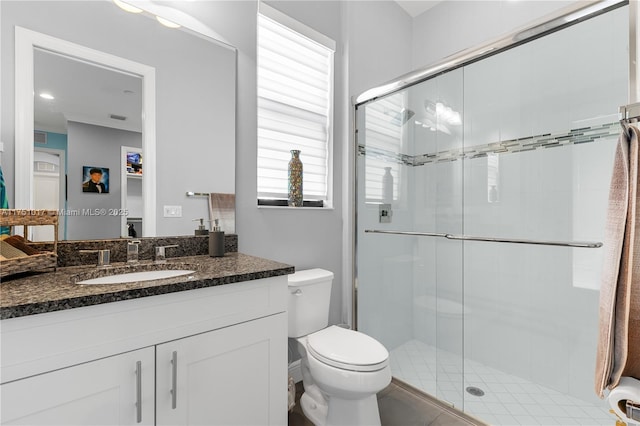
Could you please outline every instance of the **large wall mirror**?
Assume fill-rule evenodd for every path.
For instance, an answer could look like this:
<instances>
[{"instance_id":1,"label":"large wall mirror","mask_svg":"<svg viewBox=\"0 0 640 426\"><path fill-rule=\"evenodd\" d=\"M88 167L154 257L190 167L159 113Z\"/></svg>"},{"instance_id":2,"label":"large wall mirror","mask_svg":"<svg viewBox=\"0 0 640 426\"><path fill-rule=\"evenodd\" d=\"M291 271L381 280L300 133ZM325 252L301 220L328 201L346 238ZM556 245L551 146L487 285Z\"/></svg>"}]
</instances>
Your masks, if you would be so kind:
<instances>
[{"instance_id":1,"label":"large wall mirror","mask_svg":"<svg viewBox=\"0 0 640 426\"><path fill-rule=\"evenodd\" d=\"M193 219L208 218L208 198L188 197L186 193L235 193L235 119L236 49L193 30L167 28L148 15L126 13L111 2L9 2L1 3L3 46L9 30L15 36L15 94L15 194L15 208L33 208L54 205L63 213L59 238L72 240L126 237L130 225L139 236L189 235L195 227ZM11 175L11 168L3 156L5 175ZM10 119L3 108L3 129ZM36 240L46 240L53 236L35 235ZM9 66L3 54L2 73ZM164 9L168 10L173 2L163 2ZM3 94L7 84L3 76Z\"/></svg>"}]
</instances>

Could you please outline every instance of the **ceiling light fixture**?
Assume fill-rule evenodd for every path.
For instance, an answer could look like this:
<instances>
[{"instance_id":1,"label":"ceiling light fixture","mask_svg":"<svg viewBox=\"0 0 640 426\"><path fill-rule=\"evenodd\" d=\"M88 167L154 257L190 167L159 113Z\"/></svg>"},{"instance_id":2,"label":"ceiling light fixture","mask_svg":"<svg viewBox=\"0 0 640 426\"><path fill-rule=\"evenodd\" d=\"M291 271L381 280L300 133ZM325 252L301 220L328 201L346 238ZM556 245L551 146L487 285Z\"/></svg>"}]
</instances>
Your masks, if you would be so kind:
<instances>
[{"instance_id":1,"label":"ceiling light fixture","mask_svg":"<svg viewBox=\"0 0 640 426\"><path fill-rule=\"evenodd\" d=\"M146 9L146 10L151 16L155 15L156 20L163 25L169 28L180 28L181 25L162 17L155 14L153 9L159 10L156 7L151 9ZM121 0L112 0L117 6L126 11L132 13L140 13L145 12L145 10L134 6L128 3ZM166 7L160 7L164 9L171 11L173 9Z\"/></svg>"},{"instance_id":2,"label":"ceiling light fixture","mask_svg":"<svg viewBox=\"0 0 640 426\"><path fill-rule=\"evenodd\" d=\"M47 100L54 100L55 98L54 96L48 93L44 92L43 92L39 94L40 97Z\"/></svg>"},{"instance_id":3,"label":"ceiling light fixture","mask_svg":"<svg viewBox=\"0 0 640 426\"><path fill-rule=\"evenodd\" d=\"M163 25L170 28L180 28L180 25L166 19L159 16L156 16L157 21Z\"/></svg>"},{"instance_id":4,"label":"ceiling light fixture","mask_svg":"<svg viewBox=\"0 0 640 426\"><path fill-rule=\"evenodd\" d=\"M122 9L128 12L133 13L139 13L143 12L143 10L133 6L120 0L113 0L116 5Z\"/></svg>"}]
</instances>

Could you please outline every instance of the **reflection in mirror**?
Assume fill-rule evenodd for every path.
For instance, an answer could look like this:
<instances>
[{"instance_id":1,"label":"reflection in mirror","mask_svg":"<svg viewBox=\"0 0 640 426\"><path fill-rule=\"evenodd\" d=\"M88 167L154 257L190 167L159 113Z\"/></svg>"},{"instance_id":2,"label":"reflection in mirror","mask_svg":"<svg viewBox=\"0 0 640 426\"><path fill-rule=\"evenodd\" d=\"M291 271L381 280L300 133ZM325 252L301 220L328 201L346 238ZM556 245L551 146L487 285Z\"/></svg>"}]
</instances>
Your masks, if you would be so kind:
<instances>
[{"instance_id":1,"label":"reflection in mirror","mask_svg":"<svg viewBox=\"0 0 640 426\"><path fill-rule=\"evenodd\" d=\"M95 239L128 236L129 230L142 233L142 170L141 166L142 136L142 81L139 77L51 52L35 49L34 54L34 171L33 179L34 197L33 201L35 209L53 209L65 212L59 226L59 239ZM107 170L98 175L101 182L95 188L99 189L108 184L106 193L89 192L84 185L92 180L82 172L87 169ZM52 230L47 227L33 227L33 241L52 240ZM96 209L105 209L108 214L98 219L85 213ZM119 172L128 165L131 172L123 174ZM135 149L136 158L133 164L127 161L133 159ZM95 226L96 219L100 221L100 226Z\"/></svg>"},{"instance_id":2,"label":"reflection in mirror","mask_svg":"<svg viewBox=\"0 0 640 426\"><path fill-rule=\"evenodd\" d=\"M89 208L100 211L102 200L113 199L108 208L121 221L108 236L87 233L102 227L103 219L89 223L82 222L96 219L68 215L63 218L65 226L60 237L71 239L113 238L128 234L126 218L119 217L125 203L132 219L143 219L134 225L137 237L154 236L193 235L195 218L209 219L207 197L186 197L188 192L235 194L235 137L236 49L209 37L214 31L197 24L201 34L185 27L187 14L176 14L174 20L184 25L181 29L169 29L146 14L127 13L110 2L50 1L0 2L0 13L3 48L2 76L15 74L16 96L14 109L2 108L3 120L15 122L15 134L5 140L14 140L15 164L7 164L5 175L15 176L12 208L35 208L34 166L58 172L58 181L52 176L39 188L55 187L48 202L56 203L70 212L82 211L81 204L72 201L73 196L95 201ZM118 112L115 107L101 111L103 121L86 117L88 106L65 112L66 133L46 126L35 101L34 68L43 59L40 55L63 56L59 60L80 59L79 64L86 68L117 70L121 77L135 75L142 84L141 90L109 87L113 92L130 90L141 95L141 104L135 112ZM118 165L109 165L103 155L99 163L83 155L77 164L72 164L72 131L88 141L88 129L100 129L121 134L138 133L142 144L131 141L119 143L116 153ZM87 176L94 166L103 169L103 180L108 168L109 194L82 193L85 165ZM142 178L127 178L126 152L141 148L143 161ZM116 127L105 114L125 116L124 124L133 124L136 116L142 116L141 127ZM53 134L66 134L68 144L66 156L50 148L58 136ZM47 131L47 145L34 143L42 134L33 130ZM180 5L167 2L162 5L162 13ZM10 51L14 46L3 40L12 40L15 32L15 63ZM61 181L64 169L68 176L66 189ZM167 208L182 215L166 215ZM64 101L58 97L45 106ZM137 205L142 213L133 212L133 205ZM114 136L102 135L105 139L116 140ZM84 96L85 88L74 90ZM41 236L37 239L49 239L53 236ZM38 146L36 159L33 145ZM104 59L115 59L115 65Z\"/></svg>"},{"instance_id":3,"label":"reflection in mirror","mask_svg":"<svg viewBox=\"0 0 640 426\"><path fill-rule=\"evenodd\" d=\"M128 213L120 197L124 186L117 172L122 161L119 149L108 149L112 144L138 146L149 160L147 167L147 179L142 182L142 216L146 218L143 225L143 235L155 235L155 90L155 68L44 34L16 26L15 32L16 46L16 187L15 202L17 208L35 208L35 203L41 204L45 202L40 194L51 189L55 195L46 200L47 204L54 205L57 198L64 231L58 238L85 239L116 238L124 234ZM114 112L102 118L100 111L105 108L116 108L105 93L112 91L108 85L129 85L128 91L138 90L142 100L128 112L133 118L130 128L141 130L137 132L106 127L108 117L127 118ZM58 166L58 179L53 176L41 176L36 170L51 168L50 163L35 160L36 123L67 131L55 134L62 144L46 153L65 160L65 183L60 182L63 170ZM89 107L84 98L84 90L88 90L87 99L95 92L103 92L97 101L100 105ZM47 141L49 134L40 131L37 138L41 143ZM46 239L49 235L28 235L33 239ZM40 104L40 99L50 102L44 109ZM64 193L64 200L55 194ZM115 176L112 183L112 168Z\"/></svg>"}]
</instances>

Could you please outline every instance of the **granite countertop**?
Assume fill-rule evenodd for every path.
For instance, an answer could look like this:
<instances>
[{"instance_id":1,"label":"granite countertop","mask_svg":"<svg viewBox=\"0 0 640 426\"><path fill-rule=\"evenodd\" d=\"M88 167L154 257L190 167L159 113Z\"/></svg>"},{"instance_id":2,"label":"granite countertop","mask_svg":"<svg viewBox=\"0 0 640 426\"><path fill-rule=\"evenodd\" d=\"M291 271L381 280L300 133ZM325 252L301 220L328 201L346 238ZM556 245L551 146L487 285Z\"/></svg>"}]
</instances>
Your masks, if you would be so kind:
<instances>
[{"instance_id":1,"label":"granite countertop","mask_svg":"<svg viewBox=\"0 0 640 426\"><path fill-rule=\"evenodd\" d=\"M2 279L0 286L0 319L5 319L132 299L233 283L290 274L294 272L293 266L265 259L237 253L227 253L224 257L214 258L207 256L192 256L167 259L167 269L186 269L195 270L194 274L156 280L122 284L82 285L72 283L80 276L82 280L95 275L96 266L84 266L62 267L54 271ZM154 263L141 261L131 272L143 270ZM113 268L126 269L128 265L114 263Z\"/></svg>"}]
</instances>

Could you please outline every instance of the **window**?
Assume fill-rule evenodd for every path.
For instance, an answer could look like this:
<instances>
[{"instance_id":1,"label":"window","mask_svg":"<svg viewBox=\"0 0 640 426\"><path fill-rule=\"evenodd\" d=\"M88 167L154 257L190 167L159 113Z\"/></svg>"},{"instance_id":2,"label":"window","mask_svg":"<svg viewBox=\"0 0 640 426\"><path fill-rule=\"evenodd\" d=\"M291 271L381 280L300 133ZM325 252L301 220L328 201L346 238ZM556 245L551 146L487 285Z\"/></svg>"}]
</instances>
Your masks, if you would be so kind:
<instances>
[{"instance_id":1,"label":"window","mask_svg":"<svg viewBox=\"0 0 640 426\"><path fill-rule=\"evenodd\" d=\"M257 71L258 121L258 159L257 188L259 202L266 200L286 200L288 196L288 163L291 158L290 150L301 150L300 158L303 164L303 195L305 200L315 200L317 205L327 205L330 201L330 188L333 100L333 56L336 45L333 41L272 8L260 3L260 12L258 16Z\"/></svg>"},{"instance_id":2,"label":"window","mask_svg":"<svg viewBox=\"0 0 640 426\"><path fill-rule=\"evenodd\" d=\"M397 200L400 193L402 163L402 151L403 141L406 137L403 132L403 124L407 121L403 119L403 115L408 110L404 107L407 103L406 94L399 93L388 96L366 106L365 115L366 166L365 191L367 202L378 203L383 201L383 176L387 167L391 169L390 172L393 177L393 190L392 199Z\"/></svg>"}]
</instances>

